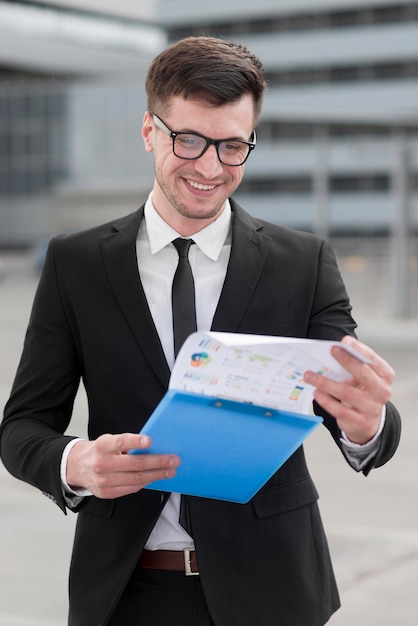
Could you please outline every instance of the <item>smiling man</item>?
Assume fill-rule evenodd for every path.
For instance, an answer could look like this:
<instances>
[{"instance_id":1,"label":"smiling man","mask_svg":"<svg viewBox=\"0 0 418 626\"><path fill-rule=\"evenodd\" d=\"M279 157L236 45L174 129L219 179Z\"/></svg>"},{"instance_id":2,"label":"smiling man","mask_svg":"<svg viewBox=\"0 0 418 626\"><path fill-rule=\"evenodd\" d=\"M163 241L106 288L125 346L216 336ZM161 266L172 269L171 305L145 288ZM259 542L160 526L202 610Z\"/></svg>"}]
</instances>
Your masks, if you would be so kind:
<instances>
[{"instance_id":1,"label":"smiling man","mask_svg":"<svg viewBox=\"0 0 418 626\"><path fill-rule=\"evenodd\" d=\"M340 604L317 499L301 446L246 505L170 493L170 480L181 460L172 454L127 455L131 448L149 449L150 439L137 434L165 393L177 349L177 284L187 287L189 300L181 298L183 335L196 329L341 340L354 346L371 361L363 364L345 351L335 349L333 355L352 375L341 384L310 371L304 375L315 388L315 408L349 465L365 474L391 459L399 442L400 418L390 401L393 372L388 363L355 338L351 307L329 243L313 235L286 229L251 217L231 197L243 178L246 160L256 151L256 129L266 85L260 62L246 47L210 37L188 38L170 46L152 62L147 79L148 108L143 121L142 135L146 150L154 155L155 181L147 203L133 214L87 231L52 239L33 307L22 357L1 428L1 455L10 472L40 489L63 510L79 512L70 573L69 626L323 626ZM81 379L88 395L88 441L67 434L73 403ZM144 489L151 481L165 479L167 488L161 492Z\"/></svg>"}]
</instances>

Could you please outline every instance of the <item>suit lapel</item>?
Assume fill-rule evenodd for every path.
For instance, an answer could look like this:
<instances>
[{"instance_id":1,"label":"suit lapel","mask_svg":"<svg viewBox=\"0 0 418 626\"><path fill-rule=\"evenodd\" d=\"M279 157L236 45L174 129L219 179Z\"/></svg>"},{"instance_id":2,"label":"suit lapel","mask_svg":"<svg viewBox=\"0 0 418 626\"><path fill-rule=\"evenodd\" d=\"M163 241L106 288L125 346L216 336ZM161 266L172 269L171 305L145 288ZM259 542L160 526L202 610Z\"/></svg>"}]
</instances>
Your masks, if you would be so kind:
<instances>
[{"instance_id":1,"label":"suit lapel","mask_svg":"<svg viewBox=\"0 0 418 626\"><path fill-rule=\"evenodd\" d=\"M231 255L225 280L218 305L215 313L211 329L221 331L234 332L237 328L251 298L261 275L270 244L270 240L260 232L263 227L261 223L241 209L237 203L231 200L232 214L232 242Z\"/></svg>"},{"instance_id":2,"label":"suit lapel","mask_svg":"<svg viewBox=\"0 0 418 626\"><path fill-rule=\"evenodd\" d=\"M164 387L168 386L170 372L146 299L138 271L136 252L136 239L139 226L143 216L143 209L114 223L114 233L102 239L102 250L104 265L110 284L125 317L139 346ZM221 331L234 332L237 328L252 296L261 274L269 247L269 238L261 234L262 224L242 210L232 199L231 206L233 210L231 255L226 276L218 305L216 309L211 329Z\"/></svg>"},{"instance_id":3,"label":"suit lapel","mask_svg":"<svg viewBox=\"0 0 418 626\"><path fill-rule=\"evenodd\" d=\"M124 316L128 323L139 346L164 387L168 386L170 372L147 302L141 281L139 276L136 252L136 239L140 223L143 217L143 209L114 223L115 232L102 240L102 251L104 264L110 284L118 301Z\"/></svg>"}]
</instances>

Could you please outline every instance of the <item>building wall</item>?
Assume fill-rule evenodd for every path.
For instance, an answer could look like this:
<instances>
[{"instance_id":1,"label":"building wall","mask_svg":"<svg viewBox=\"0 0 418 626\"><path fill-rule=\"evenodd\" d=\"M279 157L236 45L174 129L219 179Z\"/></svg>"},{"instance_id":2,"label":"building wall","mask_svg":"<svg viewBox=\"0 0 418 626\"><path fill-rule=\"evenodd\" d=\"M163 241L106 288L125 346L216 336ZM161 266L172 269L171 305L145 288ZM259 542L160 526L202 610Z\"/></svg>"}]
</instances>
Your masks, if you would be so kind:
<instances>
[{"instance_id":1,"label":"building wall","mask_svg":"<svg viewBox=\"0 0 418 626\"><path fill-rule=\"evenodd\" d=\"M0 246L31 245L59 231L86 227L134 209L141 203L152 182L152 160L143 150L140 132L145 103L143 84L150 60L166 43L164 31L152 20L155 3L151 0L139 3L123 0L117 5L108 1L69 2L36 3L0 2Z\"/></svg>"},{"instance_id":2,"label":"building wall","mask_svg":"<svg viewBox=\"0 0 418 626\"><path fill-rule=\"evenodd\" d=\"M157 8L157 14L162 22L167 26L197 24L219 23L227 21L239 23L244 19L249 19L254 22L264 17L270 24L276 16L290 18L294 16L303 17L310 15L325 15L331 12L338 12L348 14L351 10L369 8L388 9L393 6L410 5L410 0L261 0L256 3L252 0L232 0L227 3L222 0L214 0L210 3L197 3L192 0L156 0Z\"/></svg>"},{"instance_id":3,"label":"building wall","mask_svg":"<svg viewBox=\"0 0 418 626\"><path fill-rule=\"evenodd\" d=\"M156 5L154 0L119 0L116 4L114 0L48 0L47 4L54 6L67 8L69 7L83 11L87 11L100 14L113 15L119 18L124 17L134 19L152 20L155 16Z\"/></svg>"}]
</instances>

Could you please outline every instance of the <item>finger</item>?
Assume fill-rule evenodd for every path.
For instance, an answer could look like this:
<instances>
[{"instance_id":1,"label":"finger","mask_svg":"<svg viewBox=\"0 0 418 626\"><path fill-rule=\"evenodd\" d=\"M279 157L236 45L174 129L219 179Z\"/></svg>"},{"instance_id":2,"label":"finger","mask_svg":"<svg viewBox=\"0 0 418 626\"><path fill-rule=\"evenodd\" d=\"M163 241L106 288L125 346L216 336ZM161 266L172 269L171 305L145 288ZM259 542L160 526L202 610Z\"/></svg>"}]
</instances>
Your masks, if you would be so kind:
<instances>
[{"instance_id":1,"label":"finger","mask_svg":"<svg viewBox=\"0 0 418 626\"><path fill-rule=\"evenodd\" d=\"M102 481L98 480L95 484L95 488L91 491L100 498L114 498L135 493L152 483L159 480L168 480L176 475L176 468L171 469L162 469L142 472L122 473L116 473L107 479ZM169 486L166 487L168 492L170 490Z\"/></svg>"},{"instance_id":2,"label":"finger","mask_svg":"<svg viewBox=\"0 0 418 626\"><path fill-rule=\"evenodd\" d=\"M123 433L114 435L106 434L99 437L96 441L98 449L104 453L121 453L125 454L133 449L146 449L150 447L151 443L151 439L147 435L128 433Z\"/></svg>"},{"instance_id":3,"label":"finger","mask_svg":"<svg viewBox=\"0 0 418 626\"><path fill-rule=\"evenodd\" d=\"M334 417L337 421L339 428L344 431L350 440L355 443L363 444L372 439L375 435L379 427L381 416L381 408L374 404L366 413L362 413L355 408L328 395L319 390L315 390L314 395L315 399L323 409Z\"/></svg>"},{"instance_id":4,"label":"finger","mask_svg":"<svg viewBox=\"0 0 418 626\"><path fill-rule=\"evenodd\" d=\"M314 397L318 402L330 399L328 405L332 402L333 406L337 409L338 416L341 416L340 408L343 407L349 408L362 415L372 415L380 413L383 403L380 398L373 396L369 393L364 388L354 387L349 383L339 383L328 379L326 380L323 379L318 385L314 393ZM336 418L337 414L332 413Z\"/></svg>"},{"instance_id":5,"label":"finger","mask_svg":"<svg viewBox=\"0 0 418 626\"><path fill-rule=\"evenodd\" d=\"M390 399L392 392L390 384L380 377L366 364L357 362L357 364L350 364L349 369L352 376L348 381L340 382L331 379L324 375L311 371L307 371L304 376L305 381L313 385L322 392L331 396L339 401L355 408L361 412L367 412L377 405L382 406L387 403ZM345 367L344 358L341 359L341 364Z\"/></svg>"},{"instance_id":6,"label":"finger","mask_svg":"<svg viewBox=\"0 0 418 626\"><path fill-rule=\"evenodd\" d=\"M172 477L176 474L176 470L179 463L166 464L162 461L155 463L147 464L137 469L133 467L128 470L118 471L102 476L98 483L102 488L107 487L130 486L140 488L147 484L154 481Z\"/></svg>"},{"instance_id":7,"label":"finger","mask_svg":"<svg viewBox=\"0 0 418 626\"><path fill-rule=\"evenodd\" d=\"M120 474L134 473L157 471L161 470L163 471L170 470L179 466L181 461L177 455L171 454L129 454L117 452L118 453L97 454L94 463L94 469L97 475ZM121 477L116 479L117 481L126 479Z\"/></svg>"},{"instance_id":8,"label":"finger","mask_svg":"<svg viewBox=\"0 0 418 626\"><path fill-rule=\"evenodd\" d=\"M333 355L344 368L351 374L352 378L343 385L342 392L345 396L347 394L346 388L349 387L349 394L353 394L353 388L358 390L367 392L374 401L384 404L389 401L392 393L391 386L393 378L393 372L389 370L385 372L380 368L380 372L374 367L369 364L362 362L348 354L343 354L344 350L338 347L332 350ZM333 386L328 385L326 389L331 393L334 393ZM354 393L352 398L348 401L351 403L356 394ZM345 400L345 397L341 399Z\"/></svg>"},{"instance_id":9,"label":"finger","mask_svg":"<svg viewBox=\"0 0 418 626\"><path fill-rule=\"evenodd\" d=\"M171 454L127 454L128 451L133 449L146 451L151 444L151 440L148 436L125 433L117 435L104 435L100 437L93 443L94 449L92 460L92 467L95 474L102 477L103 483L105 483L110 473L115 475L116 484L120 484L120 481L126 479L117 477L117 474L145 472L156 470L166 471L177 467L180 463L180 459L177 455Z\"/></svg>"},{"instance_id":10,"label":"finger","mask_svg":"<svg viewBox=\"0 0 418 626\"><path fill-rule=\"evenodd\" d=\"M351 336L346 336L342 338L342 343L350 346L371 361L370 366L377 374L377 375L386 380L390 383L393 382L395 376L395 372L388 362L379 355L370 347Z\"/></svg>"},{"instance_id":11,"label":"finger","mask_svg":"<svg viewBox=\"0 0 418 626\"><path fill-rule=\"evenodd\" d=\"M120 460L120 471L132 473L156 471L161 470L170 470L179 466L181 462L180 458L176 455L168 454L135 454L133 455L124 455Z\"/></svg>"},{"instance_id":12,"label":"finger","mask_svg":"<svg viewBox=\"0 0 418 626\"><path fill-rule=\"evenodd\" d=\"M125 480L120 483L116 482L112 484L107 483L101 487L97 487L95 494L99 497L104 499L115 498L135 493L146 487L150 484L156 481L164 480L168 481L176 475L176 469L170 470L162 470L150 472L143 472L132 475L124 474L125 478L129 476L131 480ZM170 487L167 483L167 491L170 491Z\"/></svg>"},{"instance_id":13,"label":"finger","mask_svg":"<svg viewBox=\"0 0 418 626\"><path fill-rule=\"evenodd\" d=\"M145 454L133 455L114 453L105 455L101 455L95 461L93 474L91 478L91 491L100 497L106 498L113 497L108 494L116 492L120 495L124 495L138 491L152 482L173 477L176 473L176 469L180 463L179 457L175 455L161 455Z\"/></svg>"}]
</instances>

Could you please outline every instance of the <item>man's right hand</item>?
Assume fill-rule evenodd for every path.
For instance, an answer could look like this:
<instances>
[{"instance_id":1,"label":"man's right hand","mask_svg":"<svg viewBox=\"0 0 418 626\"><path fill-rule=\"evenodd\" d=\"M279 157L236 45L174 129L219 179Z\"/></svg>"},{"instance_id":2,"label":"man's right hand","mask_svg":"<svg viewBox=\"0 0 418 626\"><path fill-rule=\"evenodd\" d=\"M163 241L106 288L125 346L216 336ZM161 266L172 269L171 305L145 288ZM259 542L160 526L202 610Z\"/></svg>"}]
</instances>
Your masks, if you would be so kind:
<instances>
[{"instance_id":1,"label":"man's right hand","mask_svg":"<svg viewBox=\"0 0 418 626\"><path fill-rule=\"evenodd\" d=\"M151 444L150 437L143 435L126 433L114 435L106 434L93 441L82 440L75 444L69 454L67 461L67 483L73 489L86 489L99 498L106 499L115 498L137 492L153 481L173 477L180 462L180 458L176 455L166 454L127 454L130 449L147 449Z\"/></svg>"}]
</instances>

